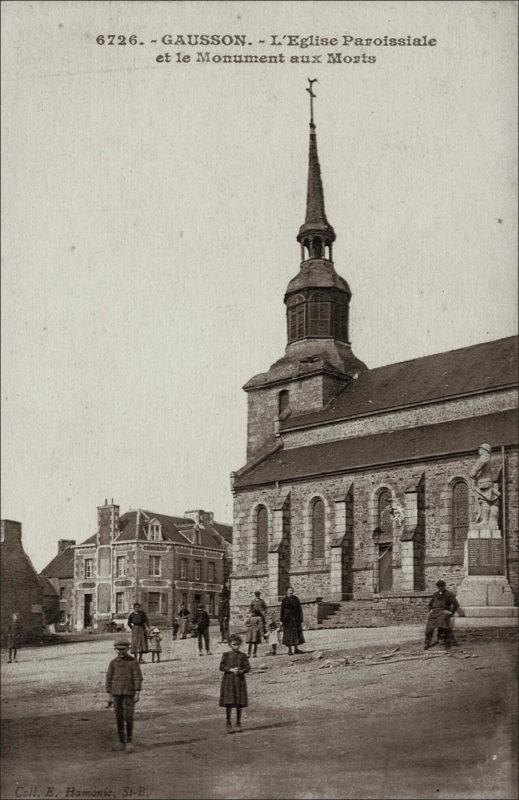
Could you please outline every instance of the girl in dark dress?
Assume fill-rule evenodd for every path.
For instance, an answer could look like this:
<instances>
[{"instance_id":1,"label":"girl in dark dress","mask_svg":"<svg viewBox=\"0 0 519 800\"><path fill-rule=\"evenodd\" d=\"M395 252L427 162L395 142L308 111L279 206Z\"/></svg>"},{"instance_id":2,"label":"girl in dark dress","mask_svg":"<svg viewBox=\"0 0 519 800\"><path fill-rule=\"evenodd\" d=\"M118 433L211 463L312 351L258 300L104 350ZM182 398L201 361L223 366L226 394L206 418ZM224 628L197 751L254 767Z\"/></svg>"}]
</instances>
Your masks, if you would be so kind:
<instances>
[{"instance_id":1,"label":"girl in dark dress","mask_svg":"<svg viewBox=\"0 0 519 800\"><path fill-rule=\"evenodd\" d=\"M305 641L302 630L303 614L301 604L297 596L294 595L293 588L289 587L286 595L282 600L280 612L280 618L283 628L283 638L282 643L288 647L288 654L291 655L293 646L295 649L294 653L298 654L303 652L298 649L298 645L303 644Z\"/></svg>"},{"instance_id":2,"label":"girl in dark dress","mask_svg":"<svg viewBox=\"0 0 519 800\"><path fill-rule=\"evenodd\" d=\"M142 611L139 603L133 605L133 612L129 615L128 622L128 626L131 630L131 643L130 652L139 657L139 663L143 663L143 654L149 652L148 641L147 637L149 626L147 615Z\"/></svg>"},{"instance_id":3,"label":"girl in dark dress","mask_svg":"<svg viewBox=\"0 0 519 800\"><path fill-rule=\"evenodd\" d=\"M219 705L226 708L226 725L227 733L232 733L231 720L232 708L236 708L236 732L242 732L241 721L242 708L248 706L247 688L245 676L250 670L249 658L239 650L242 640L238 635L232 635L229 639L231 650L223 654L219 669L223 672Z\"/></svg>"}]
</instances>

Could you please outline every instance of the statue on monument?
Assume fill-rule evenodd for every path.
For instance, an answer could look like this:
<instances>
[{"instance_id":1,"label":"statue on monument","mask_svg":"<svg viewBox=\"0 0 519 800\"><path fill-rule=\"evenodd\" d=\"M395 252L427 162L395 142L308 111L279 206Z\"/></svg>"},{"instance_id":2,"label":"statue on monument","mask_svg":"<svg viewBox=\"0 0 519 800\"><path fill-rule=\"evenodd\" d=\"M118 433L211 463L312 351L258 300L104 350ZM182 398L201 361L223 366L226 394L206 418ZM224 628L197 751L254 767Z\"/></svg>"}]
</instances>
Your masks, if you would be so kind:
<instances>
[{"instance_id":1,"label":"statue on monument","mask_svg":"<svg viewBox=\"0 0 519 800\"><path fill-rule=\"evenodd\" d=\"M499 528L499 523L498 519L499 511L499 507L498 503L500 495L498 484L494 481L492 473L491 454L491 445L487 443L480 444L478 452L479 457L474 467L470 473L477 502L477 511L474 522L480 527L495 529Z\"/></svg>"}]
</instances>

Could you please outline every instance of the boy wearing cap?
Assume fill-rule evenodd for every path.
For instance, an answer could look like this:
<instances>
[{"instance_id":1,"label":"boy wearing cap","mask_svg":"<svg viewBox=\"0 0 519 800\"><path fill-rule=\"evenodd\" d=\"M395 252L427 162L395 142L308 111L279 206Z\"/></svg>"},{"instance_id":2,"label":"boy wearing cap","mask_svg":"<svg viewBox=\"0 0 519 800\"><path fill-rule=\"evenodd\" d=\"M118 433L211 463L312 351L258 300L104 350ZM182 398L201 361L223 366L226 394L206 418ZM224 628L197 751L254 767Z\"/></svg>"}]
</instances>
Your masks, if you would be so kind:
<instances>
[{"instance_id":1,"label":"boy wearing cap","mask_svg":"<svg viewBox=\"0 0 519 800\"><path fill-rule=\"evenodd\" d=\"M106 676L106 690L113 700L119 739L119 744L113 746L113 750L120 751L125 750L131 753L134 749L132 742L134 705L138 702L142 683L142 673L138 662L129 654L130 642L125 639L113 644L117 651L117 657L110 662Z\"/></svg>"}]
</instances>

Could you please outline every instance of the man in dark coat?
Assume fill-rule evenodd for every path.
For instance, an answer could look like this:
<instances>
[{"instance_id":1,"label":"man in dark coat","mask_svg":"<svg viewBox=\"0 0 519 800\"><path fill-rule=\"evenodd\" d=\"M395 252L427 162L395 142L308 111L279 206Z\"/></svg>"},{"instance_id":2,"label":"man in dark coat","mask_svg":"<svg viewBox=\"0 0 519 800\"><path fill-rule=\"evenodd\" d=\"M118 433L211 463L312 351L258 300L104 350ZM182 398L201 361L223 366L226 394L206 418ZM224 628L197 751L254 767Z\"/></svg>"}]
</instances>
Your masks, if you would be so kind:
<instances>
[{"instance_id":1,"label":"man in dark coat","mask_svg":"<svg viewBox=\"0 0 519 800\"><path fill-rule=\"evenodd\" d=\"M8 663L17 663L17 652L19 648L20 640L20 633L19 616L18 612L13 612L8 624L8 628L7 643L9 652L8 659Z\"/></svg>"},{"instance_id":2,"label":"man in dark coat","mask_svg":"<svg viewBox=\"0 0 519 800\"><path fill-rule=\"evenodd\" d=\"M250 611L252 612L256 611L262 619L263 634L266 635L266 624L267 606L265 602L261 597L261 591L258 590L254 592L255 596L251 603L250 607Z\"/></svg>"},{"instance_id":3,"label":"man in dark coat","mask_svg":"<svg viewBox=\"0 0 519 800\"><path fill-rule=\"evenodd\" d=\"M428 649L431 645L435 627L438 631L438 642L443 635L446 648L449 648L451 644L458 645L452 630L451 618L457 610L461 615L464 615L454 594L446 589L446 582L440 579L436 584L438 591L434 593L428 605L429 611L426 625L424 649Z\"/></svg>"},{"instance_id":4,"label":"man in dark coat","mask_svg":"<svg viewBox=\"0 0 519 800\"><path fill-rule=\"evenodd\" d=\"M208 614L205 610L203 604L199 604L194 620L194 624L196 625L199 654L199 656L203 656L202 645L202 641L204 641L207 654L211 656L209 631L210 625L210 618Z\"/></svg>"},{"instance_id":5,"label":"man in dark coat","mask_svg":"<svg viewBox=\"0 0 519 800\"><path fill-rule=\"evenodd\" d=\"M134 704L138 702L142 683L142 672L136 659L129 655L130 642L125 639L113 644L117 651L117 657L110 662L106 676L106 691L112 698L115 712L119 741L112 749L133 752L132 736L133 730Z\"/></svg>"},{"instance_id":6,"label":"man in dark coat","mask_svg":"<svg viewBox=\"0 0 519 800\"><path fill-rule=\"evenodd\" d=\"M178 611L179 627L179 634L182 639L186 639L189 627L190 614L189 610L183 601L180 606Z\"/></svg>"},{"instance_id":7,"label":"man in dark coat","mask_svg":"<svg viewBox=\"0 0 519 800\"><path fill-rule=\"evenodd\" d=\"M230 600L228 594L223 594L221 600L218 617L219 621L221 638L221 643L227 642L229 635Z\"/></svg>"},{"instance_id":8,"label":"man in dark coat","mask_svg":"<svg viewBox=\"0 0 519 800\"><path fill-rule=\"evenodd\" d=\"M296 647L294 653L298 654L303 652L298 649L298 645L305 642L302 630L303 614L301 604L298 597L294 595L293 587L289 587L286 594L281 603L280 616L280 620L283 626L283 644L288 647L288 654L292 656L292 647Z\"/></svg>"}]
</instances>

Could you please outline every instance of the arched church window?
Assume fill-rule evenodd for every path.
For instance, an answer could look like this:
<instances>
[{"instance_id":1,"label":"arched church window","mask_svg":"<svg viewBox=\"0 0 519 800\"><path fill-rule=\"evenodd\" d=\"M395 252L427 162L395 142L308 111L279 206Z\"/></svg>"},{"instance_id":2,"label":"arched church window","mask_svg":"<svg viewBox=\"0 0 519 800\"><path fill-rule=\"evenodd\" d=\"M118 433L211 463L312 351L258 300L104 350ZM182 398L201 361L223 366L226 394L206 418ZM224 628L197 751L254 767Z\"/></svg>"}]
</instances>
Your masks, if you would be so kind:
<instances>
[{"instance_id":1,"label":"arched church window","mask_svg":"<svg viewBox=\"0 0 519 800\"><path fill-rule=\"evenodd\" d=\"M278 415L281 415L287 408L289 404L289 390L285 389L280 391L278 397Z\"/></svg>"},{"instance_id":2,"label":"arched church window","mask_svg":"<svg viewBox=\"0 0 519 800\"><path fill-rule=\"evenodd\" d=\"M392 499L391 492L387 489L382 489L378 496L378 503L377 526L380 537L381 533L386 538L391 538L393 533L393 518L391 513L392 505Z\"/></svg>"},{"instance_id":3,"label":"arched church window","mask_svg":"<svg viewBox=\"0 0 519 800\"><path fill-rule=\"evenodd\" d=\"M256 536L256 563L263 563L267 561L268 557L268 514L267 509L263 506L261 506L257 509L256 516L255 532Z\"/></svg>"},{"instance_id":4,"label":"arched church window","mask_svg":"<svg viewBox=\"0 0 519 800\"><path fill-rule=\"evenodd\" d=\"M455 550L459 550L463 549L469 527L469 498L468 487L465 481L460 479L455 482L452 487L452 545Z\"/></svg>"},{"instance_id":5,"label":"arched church window","mask_svg":"<svg viewBox=\"0 0 519 800\"><path fill-rule=\"evenodd\" d=\"M321 498L317 498L312 502L311 510L312 556L313 559L320 559L324 558L325 552L325 508L324 503Z\"/></svg>"}]
</instances>

